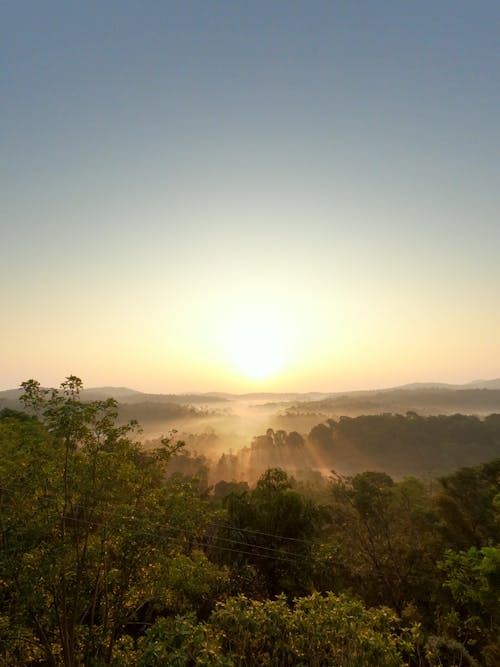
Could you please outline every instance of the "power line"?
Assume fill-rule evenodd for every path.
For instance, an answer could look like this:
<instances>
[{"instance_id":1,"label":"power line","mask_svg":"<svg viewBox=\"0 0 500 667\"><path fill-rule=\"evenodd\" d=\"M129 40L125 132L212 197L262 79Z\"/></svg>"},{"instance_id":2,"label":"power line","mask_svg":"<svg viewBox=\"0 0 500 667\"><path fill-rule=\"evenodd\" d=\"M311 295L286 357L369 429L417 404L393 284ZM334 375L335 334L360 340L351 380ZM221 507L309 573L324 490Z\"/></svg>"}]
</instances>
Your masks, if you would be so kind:
<instances>
[{"instance_id":1,"label":"power line","mask_svg":"<svg viewBox=\"0 0 500 667\"><path fill-rule=\"evenodd\" d=\"M311 543L308 540L280 535L276 533L271 533L244 528L236 527L229 524L219 523L215 523L216 526L226 528L240 532L248 533L257 535L270 537L290 541L302 543L308 545Z\"/></svg>"},{"instance_id":2,"label":"power line","mask_svg":"<svg viewBox=\"0 0 500 667\"><path fill-rule=\"evenodd\" d=\"M217 528L222 528L252 535L268 537L296 543L301 543L308 546L310 545L310 541L304 539L281 535L277 533L273 533L247 528L233 526L227 523L212 521L206 525ZM114 518L126 520L135 520L137 517L122 515L118 515L110 511L100 510L100 514L105 514ZM79 503L75 504L71 503L72 508L93 511L96 509ZM56 498L45 496L38 496L35 500L42 500L57 503L60 501ZM0 487L0 491L6 491L10 494L10 490L5 487ZM158 522L158 525L165 525Z\"/></svg>"},{"instance_id":3,"label":"power line","mask_svg":"<svg viewBox=\"0 0 500 667\"><path fill-rule=\"evenodd\" d=\"M286 562L293 564L298 561L309 562L307 558L301 555L271 547L252 543L218 535L207 536L212 543L201 545L207 548L212 547L219 550ZM148 528L159 528L177 533L193 540L201 540L203 536L175 525L158 521L150 522ZM310 546L310 544L304 540L282 537L274 534L237 528L226 524L211 522L209 526L254 534L288 540L300 541ZM66 515L64 518L70 526L76 523L105 529L109 528L109 522L105 523L101 521ZM143 523L148 517L140 517L120 515L107 511L103 512L115 520L139 522ZM94 511L94 508L79 504L72 504L72 509L78 509ZM223 542L231 544L235 544L252 550L236 549L216 543ZM57 498L45 497L38 497L37 500L49 501L55 503L59 502ZM168 540L175 541L177 537L164 537ZM0 490L10 492L4 486Z\"/></svg>"}]
</instances>

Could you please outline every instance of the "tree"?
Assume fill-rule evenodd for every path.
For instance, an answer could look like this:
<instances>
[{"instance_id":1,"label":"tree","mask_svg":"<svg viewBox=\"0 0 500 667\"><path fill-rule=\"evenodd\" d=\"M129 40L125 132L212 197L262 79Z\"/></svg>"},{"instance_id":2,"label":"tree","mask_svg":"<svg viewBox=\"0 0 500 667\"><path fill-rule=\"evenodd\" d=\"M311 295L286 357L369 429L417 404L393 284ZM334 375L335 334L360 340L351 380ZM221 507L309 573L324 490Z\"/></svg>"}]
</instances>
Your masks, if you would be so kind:
<instances>
[{"instance_id":1,"label":"tree","mask_svg":"<svg viewBox=\"0 0 500 667\"><path fill-rule=\"evenodd\" d=\"M477 547L489 544L495 544L500 542L500 524L494 499L500 494L500 458L481 465L460 469L440 479L441 489L435 500L437 509L442 519L443 534L450 547L460 550L473 545Z\"/></svg>"},{"instance_id":2,"label":"tree","mask_svg":"<svg viewBox=\"0 0 500 667\"><path fill-rule=\"evenodd\" d=\"M217 607L206 623L196 623L193 616L173 619L161 619L148 631L139 646L136 663L142 667L159 667L167 664L185 667L192 665L206 666L237 665L249 665L260 666L277 665L322 667L328 665L341 665L345 667L399 667L407 662L408 655L412 653L419 634L418 627L405 628L394 612L386 608L367 609L362 603L343 596L313 594L296 600L292 607L282 595L275 600L255 601L240 595Z\"/></svg>"},{"instance_id":3,"label":"tree","mask_svg":"<svg viewBox=\"0 0 500 667\"><path fill-rule=\"evenodd\" d=\"M280 469L269 469L260 478L252 491L228 496L225 501L229 525L220 529L219 538L224 540L224 547L219 556L231 564L239 571L243 566L250 566L256 570L262 579L265 591L271 596L285 591L290 597L309 591L311 587L312 557L313 540L322 519L319 509L310 501L293 489L286 473Z\"/></svg>"},{"instance_id":4,"label":"tree","mask_svg":"<svg viewBox=\"0 0 500 667\"><path fill-rule=\"evenodd\" d=\"M417 604L419 608L429 614L430 596L432 589L438 587L434 563L441 550L430 498L423 484L414 478L408 478L397 484L386 473L366 471L351 478L337 477L332 483L332 517L329 540L332 548L331 579L324 579L323 586L331 586L335 590L356 590L368 604L388 604L401 613L407 604Z\"/></svg>"},{"instance_id":5,"label":"tree","mask_svg":"<svg viewBox=\"0 0 500 667\"><path fill-rule=\"evenodd\" d=\"M87 403L80 400L81 380L70 375L59 389L45 390L33 379L23 383L23 400L32 417L7 417L0 422L0 467L2 604L9 612L10 625L7 633L11 640L4 647L4 656L19 651L14 638L22 636L31 649L20 661L26 664L43 656L46 665L63 664L68 667L83 663L110 662L118 642L138 623L162 609L174 606L177 593L172 587L174 562L189 559L209 517L193 487L175 488L165 482L165 468L172 455L183 445L165 439L159 449L145 452L131 438L135 424L117 425L117 403L112 399Z\"/></svg>"},{"instance_id":6,"label":"tree","mask_svg":"<svg viewBox=\"0 0 500 667\"><path fill-rule=\"evenodd\" d=\"M481 657L482 664L492 667L500 663L500 547L487 546L480 549L472 547L467 550L458 552L448 550L444 558L438 565L445 574L444 588L449 591L451 598L447 606L442 610L440 622L446 633L451 635Z\"/></svg>"}]
</instances>

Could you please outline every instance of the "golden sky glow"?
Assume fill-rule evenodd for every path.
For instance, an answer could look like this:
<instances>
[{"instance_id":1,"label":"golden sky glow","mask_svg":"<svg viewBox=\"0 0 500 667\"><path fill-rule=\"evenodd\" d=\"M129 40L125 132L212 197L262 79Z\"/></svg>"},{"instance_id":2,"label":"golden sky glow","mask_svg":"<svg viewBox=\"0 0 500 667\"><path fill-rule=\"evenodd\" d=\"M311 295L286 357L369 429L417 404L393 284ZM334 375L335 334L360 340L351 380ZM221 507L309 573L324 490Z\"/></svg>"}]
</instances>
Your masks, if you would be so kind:
<instances>
[{"instance_id":1,"label":"golden sky glow","mask_svg":"<svg viewBox=\"0 0 500 667\"><path fill-rule=\"evenodd\" d=\"M202 3L146 3L139 12L133 3L82 3L77 9L63 3L9 3L0 20L0 55L7 75L0 79L2 150L0 189L1 388L9 388L32 376L51 386L73 372L88 385L124 385L147 391L337 391L423 381L459 382L500 376L500 286L497 152L499 91L496 81L498 5L494 3L368 3L361 12L356 3L256 3L221 3L216 9Z\"/></svg>"},{"instance_id":2,"label":"golden sky glow","mask_svg":"<svg viewBox=\"0 0 500 667\"><path fill-rule=\"evenodd\" d=\"M287 358L288 354L289 337L286 327L278 322L275 315L261 311L253 311L243 305L241 314L234 314L234 321L227 324L227 332L223 332L223 336L227 341L224 346L235 371L245 378L258 380L270 378L279 374L285 364L291 361Z\"/></svg>"}]
</instances>

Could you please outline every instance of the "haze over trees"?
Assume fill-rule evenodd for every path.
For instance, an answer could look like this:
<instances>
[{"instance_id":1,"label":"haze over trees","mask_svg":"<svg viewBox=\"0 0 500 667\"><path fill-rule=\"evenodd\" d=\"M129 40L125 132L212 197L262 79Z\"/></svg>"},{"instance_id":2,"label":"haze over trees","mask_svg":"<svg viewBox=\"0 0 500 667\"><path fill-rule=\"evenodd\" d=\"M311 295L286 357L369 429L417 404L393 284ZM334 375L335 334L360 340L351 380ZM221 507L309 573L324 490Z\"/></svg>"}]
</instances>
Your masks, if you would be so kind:
<instances>
[{"instance_id":1,"label":"haze over trees","mask_svg":"<svg viewBox=\"0 0 500 667\"><path fill-rule=\"evenodd\" d=\"M4 407L0 414L0 662L6 665L144 665L266 665L419 666L498 665L500 661L500 458L494 455L499 439L499 415L481 419L463 416L422 417L415 414L368 416L327 421L306 434L269 429L250 444L248 456L268 466L251 484L233 477L240 453L229 453L217 465L221 476L217 484L210 484L207 461L201 455L185 454L185 445L173 436L145 449L137 439L136 424L118 422L118 405L114 399L81 400L82 382L72 375L56 390L45 390L33 379L23 384L24 412ZM335 461L346 441L365 458L394 464L387 469L335 472L322 476L311 468L300 478L279 465L294 454L304 468L313 454ZM405 477L389 473L402 470L411 454L419 461L437 449L441 451L439 464L448 470L437 477ZM473 451L484 460L452 470L453 453L466 457Z\"/></svg>"}]
</instances>

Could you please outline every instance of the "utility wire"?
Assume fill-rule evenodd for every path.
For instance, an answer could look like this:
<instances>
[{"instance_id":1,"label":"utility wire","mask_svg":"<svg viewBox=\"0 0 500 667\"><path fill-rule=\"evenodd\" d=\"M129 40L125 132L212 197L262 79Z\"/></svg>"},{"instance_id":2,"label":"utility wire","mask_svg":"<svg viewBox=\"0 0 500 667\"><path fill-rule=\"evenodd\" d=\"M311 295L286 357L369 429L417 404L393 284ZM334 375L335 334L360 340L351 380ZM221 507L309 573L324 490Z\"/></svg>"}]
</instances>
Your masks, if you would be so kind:
<instances>
[{"instance_id":1,"label":"utility wire","mask_svg":"<svg viewBox=\"0 0 500 667\"><path fill-rule=\"evenodd\" d=\"M199 540L206 536L210 542L200 546L211 547L219 550L264 558L292 563L299 561L308 562L308 559L298 554L263 545L256 544L217 535L203 536L170 523L157 522L149 522L149 528L160 528L169 531L174 531L193 540ZM295 538L287 538L274 534L237 528L226 524L211 522L209 526L244 532L288 540L300 541L310 546L305 540L295 540ZM96 520L67 516L65 518L69 525L75 523L108 529L110 524ZM103 512L115 520L119 519L124 521L145 522L147 518L114 514L110 512ZM221 542L238 545L253 550L236 549L216 543ZM94 509L75 503L71 508L95 511ZM58 499L47 497L40 497L36 499L58 503ZM177 538L172 536L165 538L174 542ZM9 491L2 486L1 490Z\"/></svg>"},{"instance_id":2,"label":"utility wire","mask_svg":"<svg viewBox=\"0 0 500 667\"><path fill-rule=\"evenodd\" d=\"M277 533L273 533L246 528L233 526L231 524L215 521L211 521L206 525L216 528L222 528L248 534L268 537L298 543L302 543L306 545L310 544L309 540L281 535ZM105 514L114 518L120 518L124 520L133 520L137 518L133 516L118 515L108 510L100 510L100 514ZM93 511L97 508L92 508L86 505L76 503L71 505L73 509L80 509ZM35 499L57 503L59 502L57 498L46 496L39 496ZM6 491L10 494L10 490L5 487L0 487L0 491ZM165 525L159 523L158 521L158 525Z\"/></svg>"}]
</instances>

